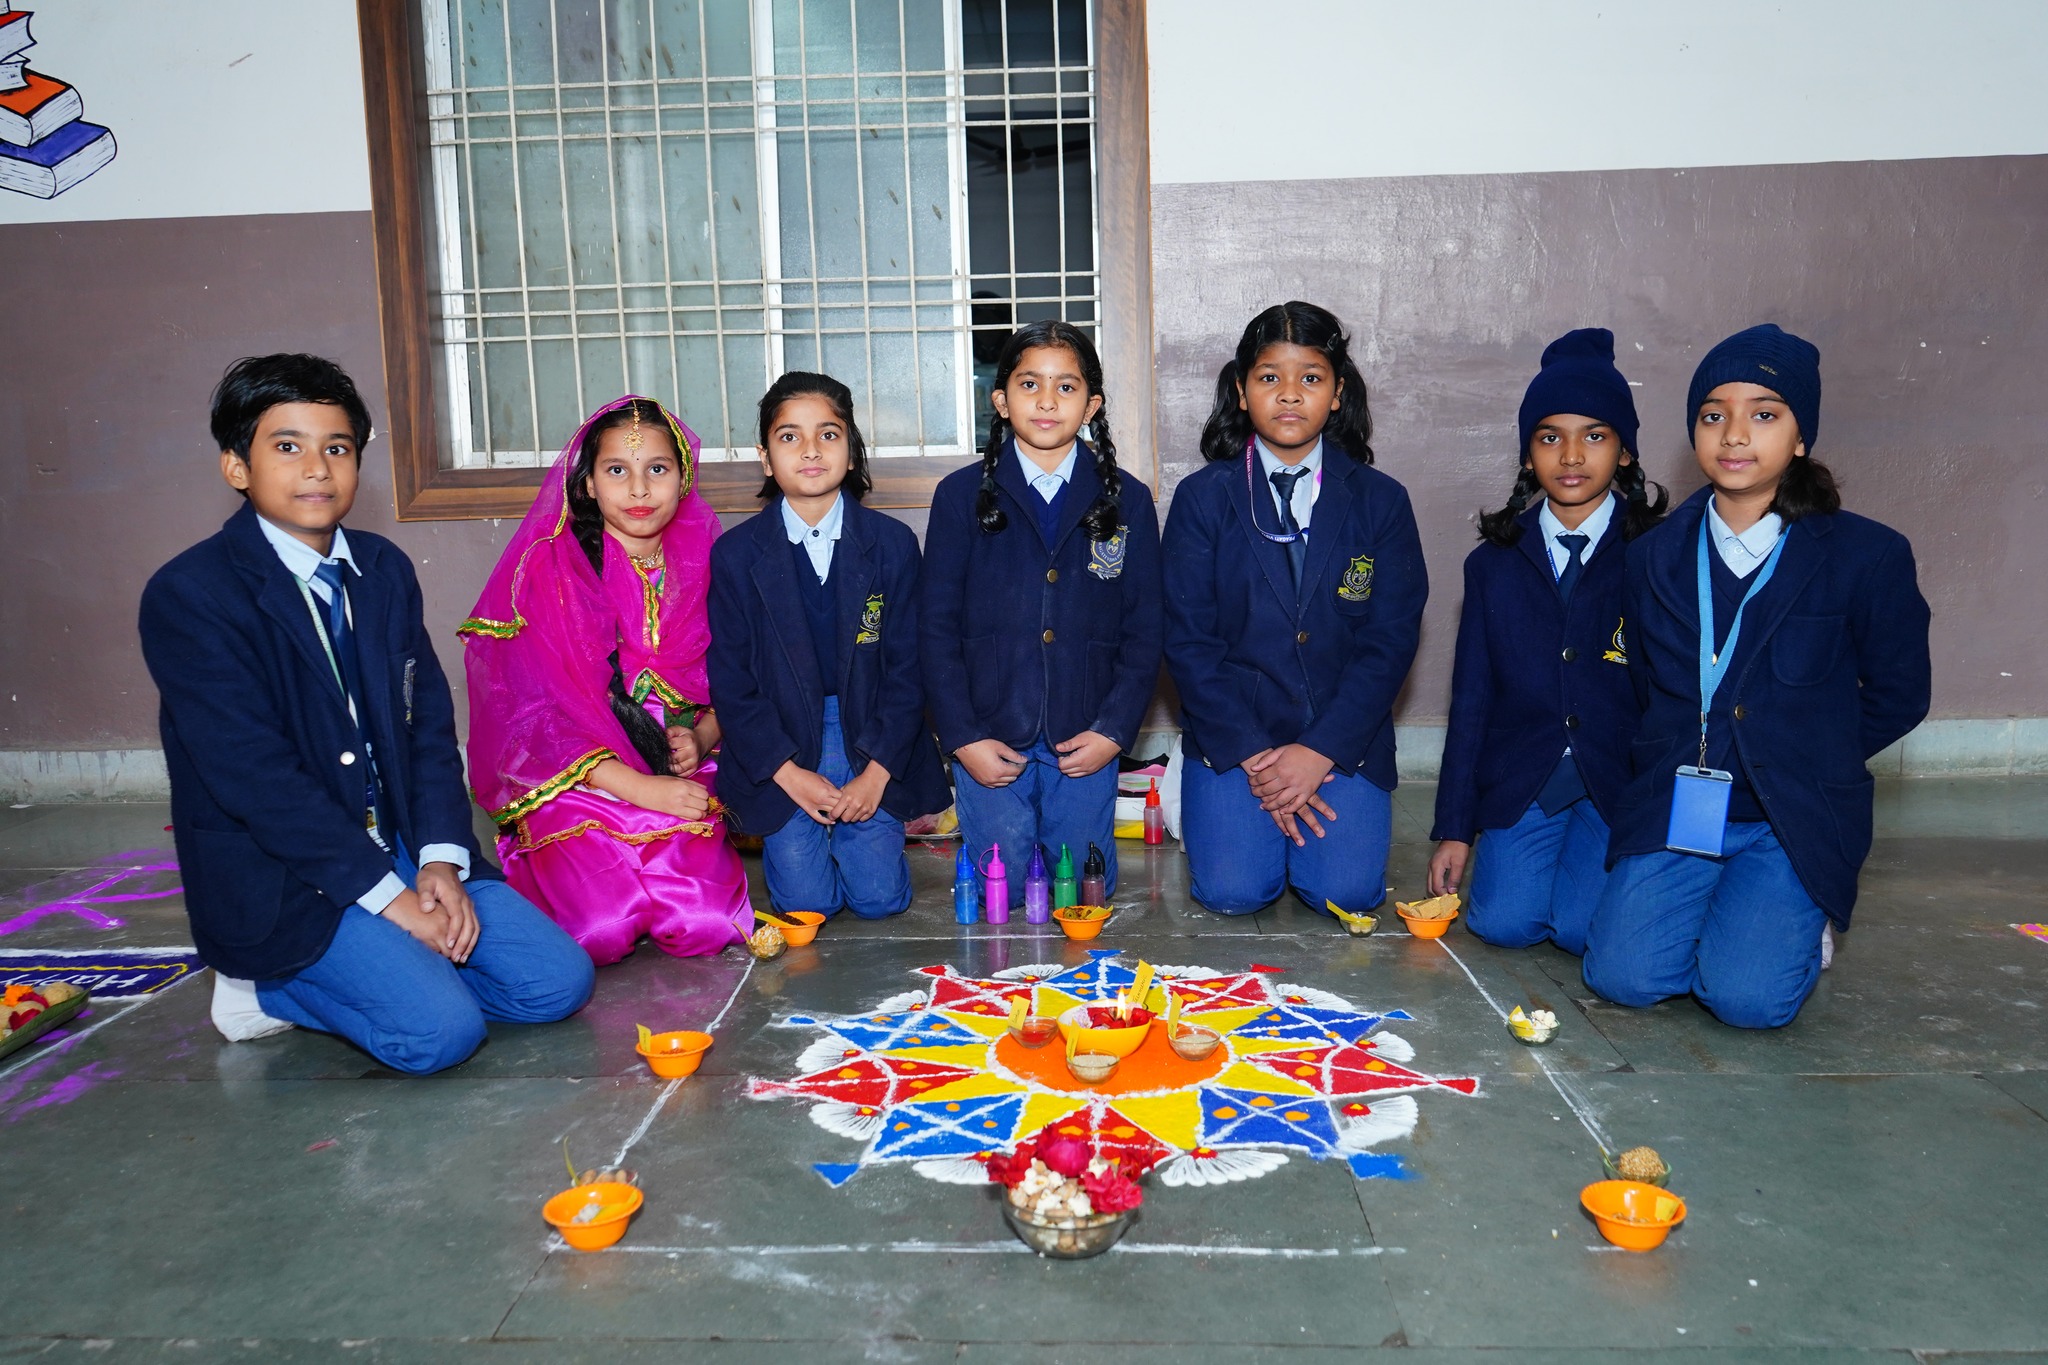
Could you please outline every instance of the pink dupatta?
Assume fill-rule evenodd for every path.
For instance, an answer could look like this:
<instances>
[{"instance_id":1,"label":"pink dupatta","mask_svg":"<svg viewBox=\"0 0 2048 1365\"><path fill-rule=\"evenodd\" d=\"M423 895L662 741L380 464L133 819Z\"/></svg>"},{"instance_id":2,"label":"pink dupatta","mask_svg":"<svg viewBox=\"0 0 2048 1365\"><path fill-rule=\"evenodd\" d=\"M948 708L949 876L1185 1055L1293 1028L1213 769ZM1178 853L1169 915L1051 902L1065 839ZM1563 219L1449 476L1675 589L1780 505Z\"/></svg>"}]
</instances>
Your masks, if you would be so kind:
<instances>
[{"instance_id":1,"label":"pink dupatta","mask_svg":"<svg viewBox=\"0 0 2048 1365\"><path fill-rule=\"evenodd\" d=\"M609 706L610 654L617 647L628 690L639 702L654 697L683 724L708 702L705 656L710 638L706 610L710 548L721 526L694 486L700 439L663 407L662 411L682 453L683 495L677 514L663 533L663 569L658 587L609 534L604 536L604 573L598 576L571 528L566 483L584 436L597 420L636 400L629 394L597 410L570 439L551 468L531 508L502 554L469 618L462 623L471 722L468 747L470 781L476 797L502 827L521 820L564 791L575 788L607 757L648 770Z\"/></svg>"}]
</instances>

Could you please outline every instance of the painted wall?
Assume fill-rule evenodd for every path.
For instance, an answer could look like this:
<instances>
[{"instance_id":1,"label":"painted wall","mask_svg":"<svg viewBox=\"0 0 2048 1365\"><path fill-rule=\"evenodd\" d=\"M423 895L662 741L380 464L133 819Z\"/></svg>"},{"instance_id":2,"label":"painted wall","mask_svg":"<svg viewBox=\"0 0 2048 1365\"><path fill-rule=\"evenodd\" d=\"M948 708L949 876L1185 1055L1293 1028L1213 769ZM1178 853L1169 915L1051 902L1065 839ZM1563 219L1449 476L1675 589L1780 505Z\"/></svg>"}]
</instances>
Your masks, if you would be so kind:
<instances>
[{"instance_id":1,"label":"painted wall","mask_svg":"<svg viewBox=\"0 0 2048 1365\"><path fill-rule=\"evenodd\" d=\"M1154 0L1151 12L1155 319L1164 486L1191 470L1215 375L1250 315L1289 296L1320 301L1348 321L1373 397L1380 464L1412 491L1434 584L1421 655L1398 715L1425 725L1445 715L1461 580L1478 510L1503 503L1514 476L1514 413L1545 342L1575 325L1611 326L1642 417L1645 466L1679 498L1700 486L1682 413L1685 386L1702 350L1738 327L1774 319L1822 348L1826 417L1816 451L1841 477L1848 505L1906 530L1916 545L1923 589L1933 605L1936 717L2048 716L2048 538L2038 533L2048 496L2048 138L2048 5L1996 2L1929 9L1895 0L1682 6L1308 0L1288 11L1314 42L1245 44L1223 0ZM1272 104L1216 98L1216 74L1249 92L1280 82L1317 98Z\"/></svg>"}]
</instances>

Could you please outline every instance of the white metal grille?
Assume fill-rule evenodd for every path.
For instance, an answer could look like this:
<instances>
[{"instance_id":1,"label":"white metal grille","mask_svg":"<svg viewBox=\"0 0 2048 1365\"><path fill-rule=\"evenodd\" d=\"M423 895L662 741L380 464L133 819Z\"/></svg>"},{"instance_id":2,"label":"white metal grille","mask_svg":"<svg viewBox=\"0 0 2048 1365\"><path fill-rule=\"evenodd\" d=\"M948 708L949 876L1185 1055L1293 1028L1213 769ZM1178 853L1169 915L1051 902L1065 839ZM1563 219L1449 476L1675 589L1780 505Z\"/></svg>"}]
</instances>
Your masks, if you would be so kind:
<instances>
[{"instance_id":1,"label":"white metal grille","mask_svg":"<svg viewBox=\"0 0 2048 1365\"><path fill-rule=\"evenodd\" d=\"M428 0L425 29L438 276L435 338L443 361L444 465L466 467L544 464L593 408L628 390L662 398L704 437L707 458L751 457L758 395L784 369L826 369L852 386L875 455L966 454L984 431L993 348L1016 322L1058 316L1092 329L1097 307L1095 169L1096 77L1091 0Z\"/></svg>"}]
</instances>

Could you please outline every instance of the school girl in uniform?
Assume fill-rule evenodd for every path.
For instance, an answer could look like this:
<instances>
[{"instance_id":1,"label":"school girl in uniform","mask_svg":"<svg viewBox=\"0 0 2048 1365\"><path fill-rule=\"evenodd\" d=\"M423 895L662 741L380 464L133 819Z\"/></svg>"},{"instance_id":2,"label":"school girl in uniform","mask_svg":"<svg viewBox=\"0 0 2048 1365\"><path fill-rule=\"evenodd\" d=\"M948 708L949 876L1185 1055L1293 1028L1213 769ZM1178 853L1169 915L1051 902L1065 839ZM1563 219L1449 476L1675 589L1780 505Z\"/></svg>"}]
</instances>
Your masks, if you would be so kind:
<instances>
[{"instance_id":1,"label":"school girl in uniform","mask_svg":"<svg viewBox=\"0 0 2048 1365\"><path fill-rule=\"evenodd\" d=\"M764 871L771 902L778 911L852 912L878 919L907 909L913 897L902 822L943 809L949 800L937 751L926 724L917 655L919 550L910 529L860 504L870 485L865 446L846 385L824 374L793 372L778 379L759 402L760 451L769 505L712 546L708 669L711 694L725 724L723 799L742 829L764 836Z\"/></svg>"},{"instance_id":2,"label":"school girl in uniform","mask_svg":"<svg viewBox=\"0 0 2048 1365\"><path fill-rule=\"evenodd\" d=\"M980 463L948 474L935 491L927 530L921 638L926 694L941 748L953 756L957 813L965 843L980 867L1000 845L1013 905L1023 903L1022 862L1037 843L1056 857L1063 843L1078 857L1091 841L1106 851L1108 889L1118 880L1113 825L1117 755L1133 742L1157 681L1161 647L1158 525L1150 489L1119 472L1105 406L1100 359L1087 336L1066 322L1043 321L1022 326L1006 340L995 367L992 429Z\"/></svg>"},{"instance_id":3,"label":"school girl in uniform","mask_svg":"<svg viewBox=\"0 0 2048 1365\"><path fill-rule=\"evenodd\" d=\"M1220 914L1254 913L1289 888L1320 913L1327 898L1346 910L1366 910L1382 901L1396 771L1391 708L1415 655L1428 582L1410 501L1401 484L1373 468L1366 389L1339 319L1321 307L1297 301L1270 307L1252 320L1218 379L1216 401L1201 441L1207 464L1179 484L1164 537L1168 666L1181 695L1184 735L1182 831L1195 899Z\"/></svg>"},{"instance_id":4,"label":"school girl in uniform","mask_svg":"<svg viewBox=\"0 0 2048 1365\"><path fill-rule=\"evenodd\" d=\"M1472 875L1466 918L1472 933L1500 946L1527 947L1547 939L1574 955L1584 953L1586 928L1605 883L1611 816L1629 779L1628 752L1640 715L1628 671L1622 604L1624 545L1660 521L1668 496L1647 482L1635 454L1639 421L1628 384L1615 366L1611 331L1587 327L1551 342L1519 408L1521 468L1507 506L1479 518L1482 543L1467 556L1449 724L1438 792L1428 884L1432 896L1458 890L1477 838L1483 847Z\"/></svg>"},{"instance_id":5,"label":"school girl in uniform","mask_svg":"<svg viewBox=\"0 0 2048 1365\"><path fill-rule=\"evenodd\" d=\"M1646 710L1632 750L1633 777L1614 820L1611 876L1590 925L1583 969L1586 985L1612 1002L1639 1007L1690 992L1725 1024L1759 1029L1789 1024L1814 988L1832 924L1847 929L1871 835L1873 782L1865 762L1924 718L1930 703L1929 615L1905 536L1842 508L1833 475L1813 458L1821 390L1818 349L1768 323L1728 337L1703 357L1686 402L1696 458L1710 483L1629 549L1624 600L1631 669Z\"/></svg>"}]
</instances>

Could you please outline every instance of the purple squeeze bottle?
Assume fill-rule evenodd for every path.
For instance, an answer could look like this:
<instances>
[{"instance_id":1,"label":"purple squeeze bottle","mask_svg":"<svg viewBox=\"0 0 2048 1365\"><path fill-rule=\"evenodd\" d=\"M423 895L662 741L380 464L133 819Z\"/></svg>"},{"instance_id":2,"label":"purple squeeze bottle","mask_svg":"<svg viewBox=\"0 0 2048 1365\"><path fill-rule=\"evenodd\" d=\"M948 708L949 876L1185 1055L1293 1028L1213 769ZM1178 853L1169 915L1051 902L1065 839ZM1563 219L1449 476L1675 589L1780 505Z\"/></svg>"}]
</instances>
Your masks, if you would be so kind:
<instances>
[{"instance_id":1,"label":"purple squeeze bottle","mask_svg":"<svg viewBox=\"0 0 2048 1365\"><path fill-rule=\"evenodd\" d=\"M984 919L990 924L1007 924L1009 916L1008 889L1008 871L1000 856L1000 844L994 844L989 861L984 870Z\"/></svg>"},{"instance_id":2,"label":"purple squeeze bottle","mask_svg":"<svg viewBox=\"0 0 2048 1365\"><path fill-rule=\"evenodd\" d=\"M1026 922L1035 925L1044 924L1049 921L1051 909L1051 881L1047 871L1042 847L1034 845L1024 880L1024 909Z\"/></svg>"}]
</instances>

